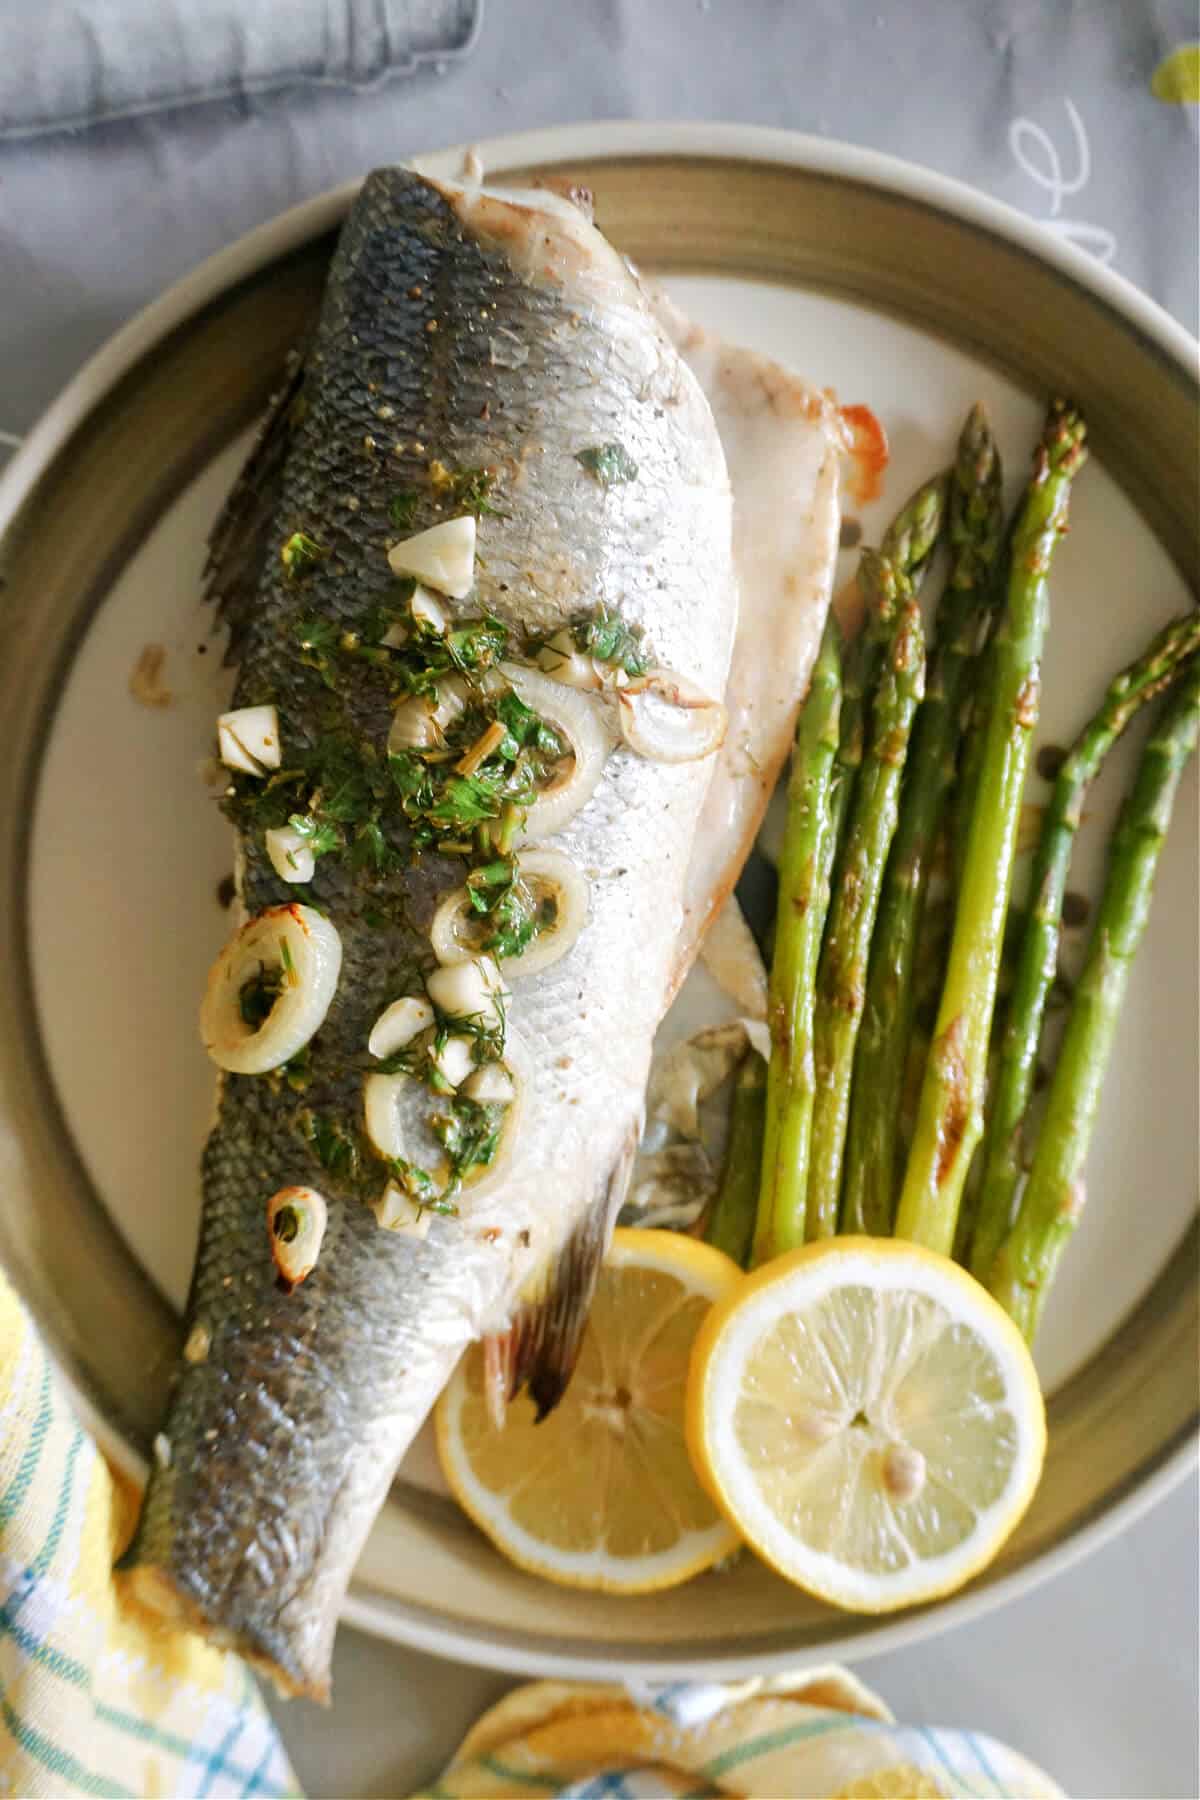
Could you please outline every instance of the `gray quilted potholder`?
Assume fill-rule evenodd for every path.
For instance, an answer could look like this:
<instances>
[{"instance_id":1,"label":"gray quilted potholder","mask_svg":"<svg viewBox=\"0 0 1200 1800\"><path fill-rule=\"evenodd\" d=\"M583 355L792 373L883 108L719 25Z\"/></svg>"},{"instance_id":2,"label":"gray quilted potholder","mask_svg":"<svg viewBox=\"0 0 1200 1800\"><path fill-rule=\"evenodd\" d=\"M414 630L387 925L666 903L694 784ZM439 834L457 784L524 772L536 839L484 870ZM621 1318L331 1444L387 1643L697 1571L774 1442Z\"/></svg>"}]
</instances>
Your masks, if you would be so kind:
<instances>
[{"instance_id":1,"label":"gray quilted potholder","mask_svg":"<svg viewBox=\"0 0 1200 1800\"><path fill-rule=\"evenodd\" d=\"M475 45L484 0L0 0L0 139L17 139L214 100L238 99L290 87L321 86L361 91L426 64L463 56Z\"/></svg>"}]
</instances>

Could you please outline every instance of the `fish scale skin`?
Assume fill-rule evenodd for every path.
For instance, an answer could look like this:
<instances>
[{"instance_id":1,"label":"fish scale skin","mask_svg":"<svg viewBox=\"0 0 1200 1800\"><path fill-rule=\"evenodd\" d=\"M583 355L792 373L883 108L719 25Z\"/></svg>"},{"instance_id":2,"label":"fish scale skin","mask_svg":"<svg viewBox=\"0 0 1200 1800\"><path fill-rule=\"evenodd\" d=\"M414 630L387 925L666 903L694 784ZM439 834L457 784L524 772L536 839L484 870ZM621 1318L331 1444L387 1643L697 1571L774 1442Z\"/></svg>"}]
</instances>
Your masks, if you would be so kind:
<instances>
[{"instance_id":1,"label":"fish scale skin","mask_svg":"<svg viewBox=\"0 0 1200 1800\"><path fill-rule=\"evenodd\" d=\"M609 1187L639 1120L652 1036L662 1010L688 855L710 765L652 765L616 748L592 799L554 840L592 879L589 921L571 952L545 974L514 983L508 1017L532 1064L510 1175L493 1193L435 1221L424 1243L380 1232L358 1189L331 1178L297 1128L307 1107L360 1134L368 1030L386 1004L412 988L414 963L429 963L428 925L439 896L463 880L462 862L434 856L386 882L404 915L386 930L365 922L374 883L329 854L305 888L281 883L255 836L240 839L246 911L312 898L336 923L344 950L337 993L311 1051L311 1084L301 1096L273 1077L226 1076L203 1167L204 1213L187 1320L210 1333L206 1360L180 1363L165 1429L170 1463L155 1468L126 1566L143 1597L246 1652L290 1691L324 1694L335 1618L354 1562L404 1451L465 1345L551 1281L559 1250L596 1207L612 1207ZM421 493L412 530L436 521L427 463L496 468L496 514L480 518L476 590L454 613L495 612L517 643L605 599L645 626L657 660L720 693L737 613L729 557L729 497L722 454L706 404L603 239L521 209L488 207L466 227L470 204L404 171L370 176L344 230L306 370L303 412L285 463L272 546L238 632L240 667L235 704L276 703L284 754L319 737L326 690L299 658L297 622L313 613L353 626L394 590L385 548L398 537L387 508L398 489ZM324 1244L315 1271L290 1295L277 1289L266 1229L267 1197L294 1183L318 1187L330 1205ZM382 684L364 667L347 708L354 734L382 752L391 710ZM639 464L638 480L605 490L580 467L577 450L617 440ZM302 529L329 553L296 580L287 580L277 548ZM405 828L399 813L384 824L398 847Z\"/></svg>"}]
</instances>

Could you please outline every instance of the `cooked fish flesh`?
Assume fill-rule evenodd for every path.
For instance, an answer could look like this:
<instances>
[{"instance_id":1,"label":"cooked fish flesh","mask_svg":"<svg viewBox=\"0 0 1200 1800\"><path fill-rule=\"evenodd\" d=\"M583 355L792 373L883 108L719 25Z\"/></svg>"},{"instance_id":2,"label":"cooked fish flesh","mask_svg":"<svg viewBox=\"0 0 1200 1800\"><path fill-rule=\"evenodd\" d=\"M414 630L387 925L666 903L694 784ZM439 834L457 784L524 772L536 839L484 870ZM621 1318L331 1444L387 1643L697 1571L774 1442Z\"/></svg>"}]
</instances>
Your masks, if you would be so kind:
<instances>
[{"instance_id":1,"label":"cooked fish flesh","mask_svg":"<svg viewBox=\"0 0 1200 1800\"><path fill-rule=\"evenodd\" d=\"M698 829L685 898L685 924L677 950L675 985L682 980L702 944L710 942L737 989L744 1009L753 1011L754 969L739 952L739 922L732 916L709 935L745 862L790 748L797 710L807 687L832 593L838 547L842 470L851 444L835 397L769 358L729 342L689 319L663 294L654 295L655 310L710 401L724 448L734 499L733 554L740 599L738 630L726 692L727 729Z\"/></svg>"},{"instance_id":2,"label":"cooked fish flesh","mask_svg":"<svg viewBox=\"0 0 1200 1800\"><path fill-rule=\"evenodd\" d=\"M234 704L219 726L245 923L214 969L201 1018L206 1045L224 1072L203 1165L204 1213L183 1349L136 1536L122 1564L141 1599L246 1654L291 1693L325 1695L334 1622L352 1567L402 1454L466 1344L490 1334L498 1378L551 1407L565 1385L639 1132L652 1039L667 1000L696 825L712 770L737 610L727 469L709 405L624 264L575 205L548 193L497 195L389 169L370 175L343 229L315 333L213 535L210 576L238 671Z\"/></svg>"}]
</instances>

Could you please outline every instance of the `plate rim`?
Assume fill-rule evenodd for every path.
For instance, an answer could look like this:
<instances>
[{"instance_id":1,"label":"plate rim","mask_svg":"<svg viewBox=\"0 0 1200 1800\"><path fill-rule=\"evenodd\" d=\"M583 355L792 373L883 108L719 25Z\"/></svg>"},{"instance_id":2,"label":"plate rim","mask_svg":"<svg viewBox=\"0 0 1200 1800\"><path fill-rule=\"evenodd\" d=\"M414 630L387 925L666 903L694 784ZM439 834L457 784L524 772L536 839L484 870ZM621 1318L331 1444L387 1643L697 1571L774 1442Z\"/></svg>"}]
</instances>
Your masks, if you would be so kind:
<instances>
[{"instance_id":1,"label":"plate rim","mask_svg":"<svg viewBox=\"0 0 1200 1800\"><path fill-rule=\"evenodd\" d=\"M633 158L778 164L838 180L856 182L939 211L1025 252L1107 306L1200 390L1200 343L1162 307L1128 280L1022 212L956 179L888 154L789 130L721 122L620 120L555 125L453 146L408 158L409 167L442 178L455 176L468 149L478 153L486 168L530 167L576 160L599 162ZM40 416L0 475L0 542L66 442L130 370L191 316L261 269L337 226L362 182L358 177L312 196L253 228L188 271L138 312L89 358ZM700 1660L623 1654L616 1645L589 1656L524 1632L498 1640L478 1627L445 1619L356 1581L341 1608L343 1621L432 1655L519 1674L611 1678L614 1667L646 1679L776 1672L794 1664L799 1651L773 1650ZM972 1620L1060 1574L1144 1515L1179 1484L1196 1462L1196 1438L1187 1437L1165 1453L1156 1468L1069 1537L1006 1576L919 1613L886 1622L871 1621L836 1645L844 1661L892 1649ZM131 1447L69 1380L68 1389L104 1451L126 1469L141 1465Z\"/></svg>"}]
</instances>

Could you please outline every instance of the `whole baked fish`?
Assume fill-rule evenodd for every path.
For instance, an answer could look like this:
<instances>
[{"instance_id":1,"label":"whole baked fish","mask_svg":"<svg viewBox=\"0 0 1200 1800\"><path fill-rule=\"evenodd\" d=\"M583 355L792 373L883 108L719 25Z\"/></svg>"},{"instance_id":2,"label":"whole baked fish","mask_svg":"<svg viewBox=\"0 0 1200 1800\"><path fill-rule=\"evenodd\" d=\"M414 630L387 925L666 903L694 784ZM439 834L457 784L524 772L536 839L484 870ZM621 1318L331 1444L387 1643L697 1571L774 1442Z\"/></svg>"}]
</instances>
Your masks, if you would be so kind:
<instances>
[{"instance_id":1,"label":"whole baked fish","mask_svg":"<svg viewBox=\"0 0 1200 1800\"><path fill-rule=\"evenodd\" d=\"M552 1407L566 1383L639 1131L651 1041L666 1000L693 836L713 764L736 616L727 471L710 409L627 269L577 206L551 193L496 196L389 169L370 175L345 224L313 340L217 526L209 570L239 672L233 710L220 724L245 923L214 969L201 1017L206 1044L225 1073L203 1167L204 1213L181 1362L136 1535L122 1563L142 1600L248 1655L290 1692L324 1695L334 1623L350 1573L400 1458L467 1343L493 1334L496 1381Z\"/></svg>"}]
</instances>

